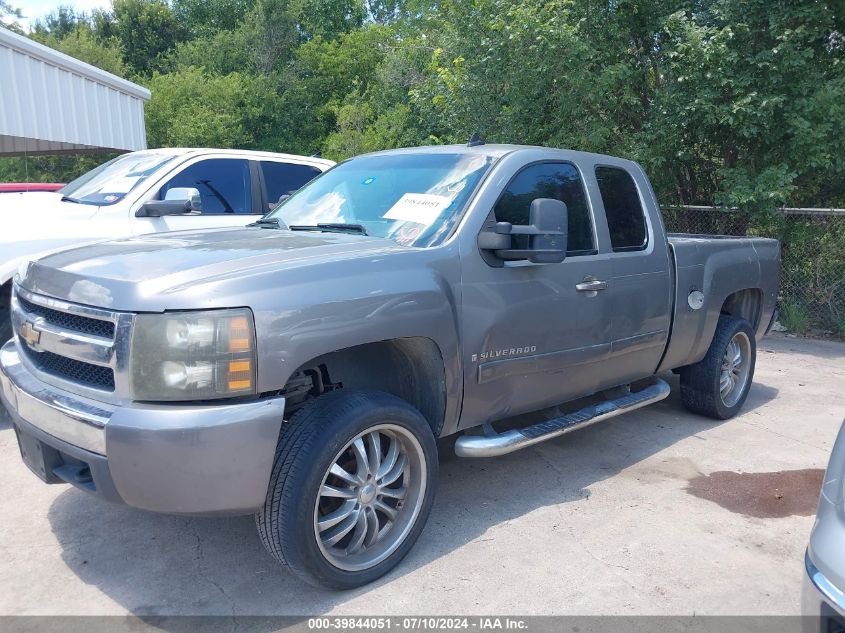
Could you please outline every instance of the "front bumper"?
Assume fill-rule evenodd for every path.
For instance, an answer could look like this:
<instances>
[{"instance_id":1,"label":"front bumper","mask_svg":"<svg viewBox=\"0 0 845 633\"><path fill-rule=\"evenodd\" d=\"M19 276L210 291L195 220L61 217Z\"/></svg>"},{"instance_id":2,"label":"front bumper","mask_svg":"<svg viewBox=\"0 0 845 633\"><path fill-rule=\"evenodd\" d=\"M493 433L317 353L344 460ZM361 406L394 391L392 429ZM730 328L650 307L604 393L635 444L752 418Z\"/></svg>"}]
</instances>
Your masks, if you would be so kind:
<instances>
[{"instance_id":1,"label":"front bumper","mask_svg":"<svg viewBox=\"0 0 845 633\"><path fill-rule=\"evenodd\" d=\"M845 630L845 594L820 571L813 562L809 550L805 554L805 570L802 589L802 633L827 633Z\"/></svg>"},{"instance_id":2,"label":"front bumper","mask_svg":"<svg viewBox=\"0 0 845 633\"><path fill-rule=\"evenodd\" d=\"M163 405L132 403L125 406L107 405L54 388L35 378L22 363L12 340L0 349L0 397L10 412L22 450L39 451L43 472L35 473L50 483L65 481L104 498L151 511L181 514L244 514L253 512L264 503L285 406L285 398L269 398L234 404L173 404Z\"/></svg>"}]
</instances>

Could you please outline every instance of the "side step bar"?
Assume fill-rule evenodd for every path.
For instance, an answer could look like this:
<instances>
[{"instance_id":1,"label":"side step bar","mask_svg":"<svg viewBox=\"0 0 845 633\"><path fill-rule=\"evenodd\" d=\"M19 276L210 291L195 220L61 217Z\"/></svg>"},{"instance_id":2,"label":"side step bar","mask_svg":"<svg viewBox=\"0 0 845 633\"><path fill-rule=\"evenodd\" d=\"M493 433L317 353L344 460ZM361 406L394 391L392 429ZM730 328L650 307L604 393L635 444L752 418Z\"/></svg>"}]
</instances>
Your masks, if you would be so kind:
<instances>
[{"instance_id":1,"label":"side step bar","mask_svg":"<svg viewBox=\"0 0 845 633\"><path fill-rule=\"evenodd\" d=\"M510 430L502 433L489 433L482 435L463 435L456 440L455 449L457 455L463 457L491 457L503 455L584 427L657 402L666 398L670 392L670 387L664 380L656 378L653 383L637 392L626 394L618 398L586 407L577 411L521 429ZM493 430L489 425L485 425L486 430Z\"/></svg>"}]
</instances>

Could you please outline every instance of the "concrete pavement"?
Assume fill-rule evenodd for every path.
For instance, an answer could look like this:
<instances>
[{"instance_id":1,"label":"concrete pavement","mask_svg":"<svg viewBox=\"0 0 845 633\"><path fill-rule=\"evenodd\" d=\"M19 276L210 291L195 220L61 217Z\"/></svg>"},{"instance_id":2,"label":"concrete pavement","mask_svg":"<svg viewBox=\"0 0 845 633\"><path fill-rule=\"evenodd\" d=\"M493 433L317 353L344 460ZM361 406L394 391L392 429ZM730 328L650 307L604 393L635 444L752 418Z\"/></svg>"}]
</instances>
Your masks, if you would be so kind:
<instances>
[{"instance_id":1,"label":"concrete pavement","mask_svg":"<svg viewBox=\"0 0 845 633\"><path fill-rule=\"evenodd\" d=\"M281 570L262 549L251 517L200 519L160 516L102 502L67 486L46 486L22 465L9 420L0 422L0 614L224 614L228 615L391 614L798 614L804 549L812 523L819 477L845 412L845 344L777 337L764 340L759 351L755 382L742 415L723 424L690 415L680 405L674 375L672 396L664 402L502 458L474 461L453 456L450 442L441 443L441 478L434 510L418 544L395 572L368 587L341 593L313 589Z\"/></svg>"}]
</instances>

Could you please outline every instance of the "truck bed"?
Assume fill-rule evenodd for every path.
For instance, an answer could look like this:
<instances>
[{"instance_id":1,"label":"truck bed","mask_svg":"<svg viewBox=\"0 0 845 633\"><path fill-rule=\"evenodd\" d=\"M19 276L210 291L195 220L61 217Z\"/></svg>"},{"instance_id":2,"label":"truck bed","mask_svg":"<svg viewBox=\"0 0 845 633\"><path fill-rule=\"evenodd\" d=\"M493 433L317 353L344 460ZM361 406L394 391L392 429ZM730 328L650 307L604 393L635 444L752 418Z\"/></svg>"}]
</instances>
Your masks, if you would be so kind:
<instances>
[{"instance_id":1,"label":"truck bed","mask_svg":"<svg viewBox=\"0 0 845 633\"><path fill-rule=\"evenodd\" d=\"M773 315L776 304L780 263L778 240L764 238L672 233L667 235L673 272L675 291L670 339L659 370L666 370L697 362L705 355L721 313L726 310L740 310L744 313L756 315L751 324L760 339L765 332ZM689 296L697 291L702 294L703 301L699 307L696 301L697 295ZM737 293L736 288L749 289Z\"/></svg>"}]
</instances>

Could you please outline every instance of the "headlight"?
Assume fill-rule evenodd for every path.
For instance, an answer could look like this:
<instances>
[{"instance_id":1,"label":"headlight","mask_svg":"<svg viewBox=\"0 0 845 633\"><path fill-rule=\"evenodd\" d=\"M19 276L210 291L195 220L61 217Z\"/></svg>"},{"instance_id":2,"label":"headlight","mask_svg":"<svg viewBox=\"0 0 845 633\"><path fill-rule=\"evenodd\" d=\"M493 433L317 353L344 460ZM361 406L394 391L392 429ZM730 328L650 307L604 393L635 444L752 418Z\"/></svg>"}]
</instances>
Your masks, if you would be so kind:
<instances>
[{"instance_id":1,"label":"headlight","mask_svg":"<svg viewBox=\"0 0 845 633\"><path fill-rule=\"evenodd\" d=\"M159 401L200 400L254 394L256 390L255 371L255 342L253 316L249 309L234 309L197 312L180 312L160 314L141 314L136 317L131 342L131 386L133 398L137 400Z\"/></svg>"}]
</instances>

